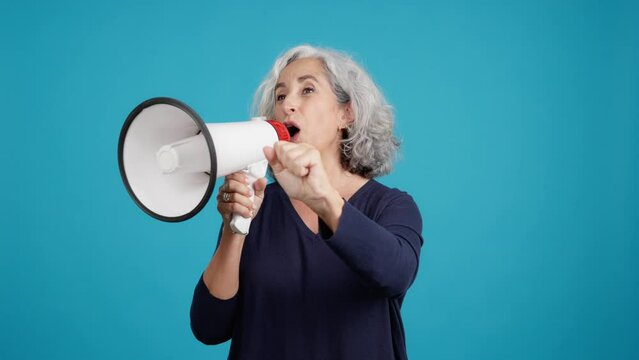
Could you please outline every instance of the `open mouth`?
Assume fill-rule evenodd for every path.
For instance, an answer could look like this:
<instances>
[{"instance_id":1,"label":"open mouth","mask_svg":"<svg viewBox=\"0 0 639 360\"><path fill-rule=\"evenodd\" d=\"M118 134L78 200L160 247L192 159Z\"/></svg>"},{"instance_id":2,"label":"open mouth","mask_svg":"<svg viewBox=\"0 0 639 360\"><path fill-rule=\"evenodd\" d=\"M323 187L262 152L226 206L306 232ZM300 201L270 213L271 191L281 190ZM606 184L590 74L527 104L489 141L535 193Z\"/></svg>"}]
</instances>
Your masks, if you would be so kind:
<instances>
[{"instance_id":1,"label":"open mouth","mask_svg":"<svg viewBox=\"0 0 639 360\"><path fill-rule=\"evenodd\" d=\"M294 125L290 124L288 125L286 125L286 127L289 133L291 140L294 140L295 135L296 135L299 133L300 129Z\"/></svg>"}]
</instances>

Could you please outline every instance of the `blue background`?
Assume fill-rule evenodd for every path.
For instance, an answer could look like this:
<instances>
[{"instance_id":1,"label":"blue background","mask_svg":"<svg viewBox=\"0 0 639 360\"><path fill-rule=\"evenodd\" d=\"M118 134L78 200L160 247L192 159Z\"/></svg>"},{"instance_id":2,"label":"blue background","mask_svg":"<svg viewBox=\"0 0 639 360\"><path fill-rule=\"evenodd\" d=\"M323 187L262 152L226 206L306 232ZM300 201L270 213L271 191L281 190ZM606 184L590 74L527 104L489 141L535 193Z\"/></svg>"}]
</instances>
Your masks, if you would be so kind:
<instances>
[{"instance_id":1,"label":"blue background","mask_svg":"<svg viewBox=\"0 0 639 360\"><path fill-rule=\"evenodd\" d=\"M0 237L0 359L186 359L225 359L229 344L209 348L197 342L190 332L188 315L193 287L212 254L220 221L213 203L191 221L175 224L158 222L140 211L126 193L117 168L117 141L125 116L143 99L167 95L187 102L208 122L247 120L253 92L279 53L303 42L347 50L368 69L396 109L398 134L403 140L403 154L393 173L379 181L412 193L423 213L425 242L418 279L409 292L402 310L411 359L578 359L639 358L639 25L638 3L611 1L537 1L345 2L83 1L2 1L0 7L1 33L0 82L2 113Z\"/></svg>"}]
</instances>

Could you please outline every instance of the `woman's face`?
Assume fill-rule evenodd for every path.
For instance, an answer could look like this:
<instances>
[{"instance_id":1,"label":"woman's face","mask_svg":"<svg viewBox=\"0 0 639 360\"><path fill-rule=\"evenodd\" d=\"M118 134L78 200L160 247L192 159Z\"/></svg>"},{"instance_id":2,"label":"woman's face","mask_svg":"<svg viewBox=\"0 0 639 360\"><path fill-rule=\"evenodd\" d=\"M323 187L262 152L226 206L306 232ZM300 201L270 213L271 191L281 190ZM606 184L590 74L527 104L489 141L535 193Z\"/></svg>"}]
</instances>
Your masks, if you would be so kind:
<instances>
[{"instance_id":1,"label":"woman's face","mask_svg":"<svg viewBox=\"0 0 639 360\"><path fill-rule=\"evenodd\" d=\"M338 127L345 127L350 111L346 106L339 104L326 75L322 62L317 59L305 58L290 63L282 72L276 84L274 95L276 103L275 108L275 117L277 121L284 123L292 134L291 142L307 143L312 145L322 152L339 149L340 132L338 132Z\"/></svg>"}]
</instances>

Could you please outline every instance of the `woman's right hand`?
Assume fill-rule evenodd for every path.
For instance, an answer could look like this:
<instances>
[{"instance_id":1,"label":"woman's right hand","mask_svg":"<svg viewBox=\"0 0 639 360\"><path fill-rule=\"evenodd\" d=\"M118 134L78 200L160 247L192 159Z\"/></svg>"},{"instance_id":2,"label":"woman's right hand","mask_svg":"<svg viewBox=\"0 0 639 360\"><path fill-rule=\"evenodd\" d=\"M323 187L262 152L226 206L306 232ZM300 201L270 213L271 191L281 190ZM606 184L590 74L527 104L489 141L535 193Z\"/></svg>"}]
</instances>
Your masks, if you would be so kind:
<instances>
[{"instance_id":1,"label":"woman's right hand","mask_svg":"<svg viewBox=\"0 0 639 360\"><path fill-rule=\"evenodd\" d=\"M253 186L255 194L254 201L251 203L250 195L254 192L248 184L248 180L246 176L243 172L237 172L232 174L227 175L224 182L221 186L217 198L218 203L217 208L223 219L224 226L228 228L234 214L238 214L244 217L254 218L262 204L267 181L266 178L261 178L254 182Z\"/></svg>"}]
</instances>

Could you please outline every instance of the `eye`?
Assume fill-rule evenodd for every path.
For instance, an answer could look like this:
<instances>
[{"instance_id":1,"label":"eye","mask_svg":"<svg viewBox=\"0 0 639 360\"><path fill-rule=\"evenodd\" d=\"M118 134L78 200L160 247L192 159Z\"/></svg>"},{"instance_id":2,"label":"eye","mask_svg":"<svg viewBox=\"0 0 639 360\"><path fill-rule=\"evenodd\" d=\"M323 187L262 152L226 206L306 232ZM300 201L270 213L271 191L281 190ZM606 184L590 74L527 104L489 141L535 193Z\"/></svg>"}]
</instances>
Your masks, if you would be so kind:
<instances>
[{"instance_id":1,"label":"eye","mask_svg":"<svg viewBox=\"0 0 639 360\"><path fill-rule=\"evenodd\" d=\"M302 94L307 94L312 93L314 92L314 88L312 87L306 87L302 90Z\"/></svg>"},{"instance_id":2,"label":"eye","mask_svg":"<svg viewBox=\"0 0 639 360\"><path fill-rule=\"evenodd\" d=\"M283 101L285 97L285 95L281 94L280 95L276 95L276 101Z\"/></svg>"}]
</instances>

